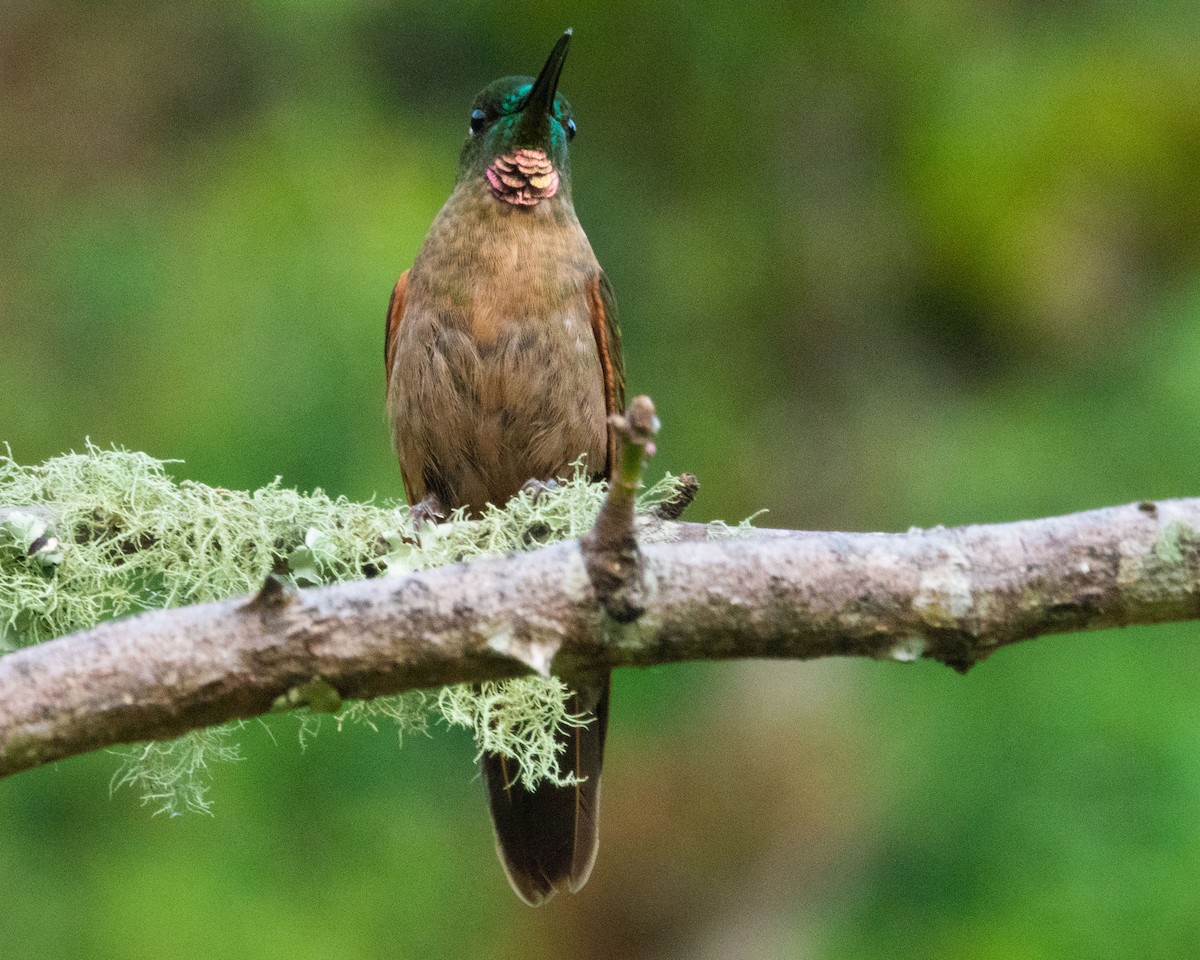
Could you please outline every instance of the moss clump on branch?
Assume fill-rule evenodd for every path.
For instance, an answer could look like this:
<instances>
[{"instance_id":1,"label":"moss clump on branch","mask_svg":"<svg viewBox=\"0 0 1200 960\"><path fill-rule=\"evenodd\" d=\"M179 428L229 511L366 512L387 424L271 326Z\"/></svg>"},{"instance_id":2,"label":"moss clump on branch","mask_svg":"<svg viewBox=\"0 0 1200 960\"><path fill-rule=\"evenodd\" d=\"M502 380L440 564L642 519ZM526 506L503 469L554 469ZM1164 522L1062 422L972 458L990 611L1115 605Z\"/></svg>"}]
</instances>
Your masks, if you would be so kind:
<instances>
[{"instance_id":1,"label":"moss clump on branch","mask_svg":"<svg viewBox=\"0 0 1200 960\"><path fill-rule=\"evenodd\" d=\"M0 508L6 513L0 538L0 650L25 646L89 627L103 620L144 610L221 599L255 590L270 571L295 562L301 582L358 577L381 554L380 537L403 526L403 510L332 499L319 491L303 495L276 482L252 493L230 491L188 481L176 482L167 472L168 463L139 453L88 447L85 453L59 456L37 466L20 466L9 456L0 457ZM57 551L49 557L29 555L33 536L43 530L58 542Z\"/></svg>"},{"instance_id":2,"label":"moss clump on branch","mask_svg":"<svg viewBox=\"0 0 1200 960\"><path fill-rule=\"evenodd\" d=\"M254 591L272 571L304 586L385 574L407 573L464 560L525 550L587 533L603 502L604 486L587 482L582 470L557 488L537 495L525 494L473 521L456 516L448 523L413 531L406 505L357 503L316 491L306 494L283 487L279 479L254 492L232 491L170 477L168 463L140 453L88 445L84 453L59 456L37 466L21 466L9 454L0 456L0 653L93 626L103 620L145 610L216 600ZM425 730L428 710L473 731L479 749L505 753L515 761L525 784L559 776L553 745L555 726L580 722L566 711L561 684L538 677L484 685L478 692L462 687L432 698L417 694L343 706L338 722L392 720L403 730ZM239 758L233 727L195 732L170 743L126 747L113 786L133 786L161 812L208 811L207 791L212 763ZM668 499L676 491L676 479L669 476L642 495L644 509ZM301 736L318 726L305 710Z\"/></svg>"}]
</instances>

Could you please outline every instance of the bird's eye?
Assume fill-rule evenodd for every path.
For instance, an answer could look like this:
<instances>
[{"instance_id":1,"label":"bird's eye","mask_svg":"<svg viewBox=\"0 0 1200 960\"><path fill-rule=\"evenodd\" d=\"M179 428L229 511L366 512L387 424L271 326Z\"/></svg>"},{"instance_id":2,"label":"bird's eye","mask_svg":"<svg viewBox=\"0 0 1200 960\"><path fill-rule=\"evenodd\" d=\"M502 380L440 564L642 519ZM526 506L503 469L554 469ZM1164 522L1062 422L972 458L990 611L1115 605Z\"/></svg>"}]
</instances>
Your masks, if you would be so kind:
<instances>
[{"instance_id":1,"label":"bird's eye","mask_svg":"<svg viewBox=\"0 0 1200 960\"><path fill-rule=\"evenodd\" d=\"M577 130L576 124L573 118L568 118L566 122L566 131L568 139L571 140L575 137Z\"/></svg>"},{"instance_id":2,"label":"bird's eye","mask_svg":"<svg viewBox=\"0 0 1200 960\"><path fill-rule=\"evenodd\" d=\"M486 112L483 109L477 108L471 111L469 125L471 135L476 135L484 128L487 118Z\"/></svg>"}]
</instances>

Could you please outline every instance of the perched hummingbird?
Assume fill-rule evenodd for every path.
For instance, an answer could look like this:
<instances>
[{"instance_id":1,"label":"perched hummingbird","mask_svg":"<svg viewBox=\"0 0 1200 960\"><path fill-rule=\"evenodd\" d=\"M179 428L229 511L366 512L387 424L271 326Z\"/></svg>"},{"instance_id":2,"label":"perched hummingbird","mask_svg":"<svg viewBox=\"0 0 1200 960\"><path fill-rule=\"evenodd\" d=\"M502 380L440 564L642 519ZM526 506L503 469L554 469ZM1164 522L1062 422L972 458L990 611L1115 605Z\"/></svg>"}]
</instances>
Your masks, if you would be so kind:
<instances>
[{"instance_id":1,"label":"perched hummingbird","mask_svg":"<svg viewBox=\"0 0 1200 960\"><path fill-rule=\"evenodd\" d=\"M527 485L565 476L581 454L596 478L607 478L615 457L615 439L608 419L625 405L619 329L611 290L573 208L568 146L577 131L569 102L556 92L571 38L570 29L556 43L538 77L510 77L494 81L474 98L455 188L434 221L413 266L396 283L388 310L385 350L388 414L408 499L416 515L432 520L460 506L477 515L487 503L502 504ZM485 754L482 764L500 858L512 887L524 902L538 906L563 889L577 891L587 880L596 857L599 789L609 698L609 673L565 677L572 691L570 707L595 717L587 726L559 732L563 758L578 784L563 788L547 782L526 791L501 755Z\"/></svg>"}]
</instances>

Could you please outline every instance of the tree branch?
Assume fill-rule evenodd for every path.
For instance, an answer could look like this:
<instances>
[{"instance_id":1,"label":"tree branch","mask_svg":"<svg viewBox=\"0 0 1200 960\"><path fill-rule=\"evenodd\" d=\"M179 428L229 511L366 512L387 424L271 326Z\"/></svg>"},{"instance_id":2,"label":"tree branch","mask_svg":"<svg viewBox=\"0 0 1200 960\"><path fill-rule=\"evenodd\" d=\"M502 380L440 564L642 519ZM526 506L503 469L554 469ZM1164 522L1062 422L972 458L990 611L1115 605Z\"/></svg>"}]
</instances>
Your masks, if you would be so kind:
<instances>
[{"instance_id":1,"label":"tree branch","mask_svg":"<svg viewBox=\"0 0 1200 960\"><path fill-rule=\"evenodd\" d=\"M729 531L644 517L638 560L640 614L624 624L603 611L579 540L488 561L287 593L271 582L256 597L145 613L0 657L0 776L116 743L175 737L193 728L267 712L279 698L313 683L343 698L368 698L417 688L592 666L634 666L742 657L809 658L844 655L905 660L925 656L964 671L1004 645L1050 633L1200 618L1200 498L1115 507L1049 519L894 534Z\"/></svg>"}]
</instances>

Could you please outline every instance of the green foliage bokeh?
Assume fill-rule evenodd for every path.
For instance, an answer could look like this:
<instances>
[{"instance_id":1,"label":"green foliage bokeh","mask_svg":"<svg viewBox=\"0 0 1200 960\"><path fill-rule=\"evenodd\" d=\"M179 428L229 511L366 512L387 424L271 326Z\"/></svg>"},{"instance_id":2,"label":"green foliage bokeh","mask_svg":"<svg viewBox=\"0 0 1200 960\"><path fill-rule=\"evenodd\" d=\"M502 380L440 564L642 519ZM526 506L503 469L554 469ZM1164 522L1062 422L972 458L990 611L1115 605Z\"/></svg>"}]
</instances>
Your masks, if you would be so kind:
<instances>
[{"instance_id":1,"label":"green foliage bokeh","mask_svg":"<svg viewBox=\"0 0 1200 960\"><path fill-rule=\"evenodd\" d=\"M177 475L237 491L271 482L358 499L401 494L382 410L382 318L388 295L451 186L470 97L494 76L534 71L562 27L577 35L563 81L580 123L572 154L577 208L620 299L631 390L654 396L665 426L653 472L693 470L704 484L694 517L737 519L766 506L772 525L872 529L1010 519L1146 498L1200 494L1195 466L1200 445L1200 7L1190 3L725 3L419 4L355 0L88 4L37 0L0 8L0 437L25 464L95 441L185 461ZM0 952L26 957L791 956L831 958L1190 957L1200 953L1194 878L1200 871L1200 722L1194 625L1020 644L962 678L929 664L818 663L622 672L616 677L599 864L583 894L536 913L515 902L500 876L465 737L321 736L299 755L292 727L250 728L243 762L221 778L217 818L152 819L126 799L102 800L112 758L86 757L0 783Z\"/></svg>"}]
</instances>

